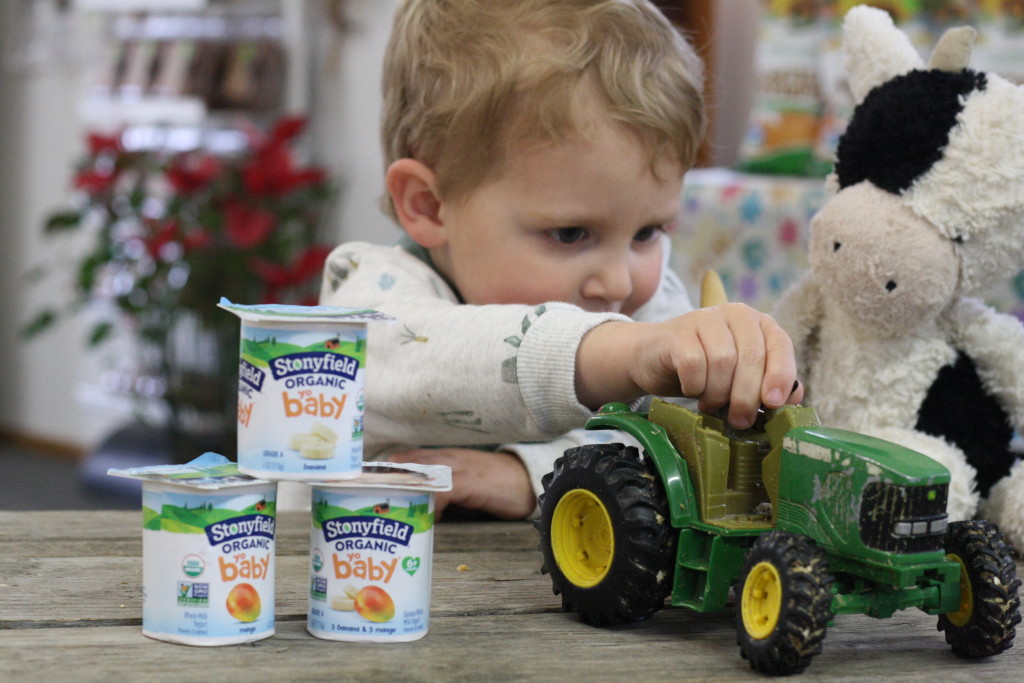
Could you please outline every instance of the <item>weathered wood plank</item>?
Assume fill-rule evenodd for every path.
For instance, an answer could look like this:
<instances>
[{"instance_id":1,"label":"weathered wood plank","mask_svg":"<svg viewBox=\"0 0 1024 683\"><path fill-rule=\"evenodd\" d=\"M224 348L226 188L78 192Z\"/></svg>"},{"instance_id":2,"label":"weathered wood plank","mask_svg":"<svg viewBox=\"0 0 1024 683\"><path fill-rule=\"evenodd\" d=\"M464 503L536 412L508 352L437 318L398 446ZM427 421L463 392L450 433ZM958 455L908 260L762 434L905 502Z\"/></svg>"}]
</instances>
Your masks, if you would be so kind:
<instances>
[{"instance_id":1,"label":"weathered wood plank","mask_svg":"<svg viewBox=\"0 0 1024 683\"><path fill-rule=\"evenodd\" d=\"M436 527L431 632L421 641L390 645L328 642L314 638L304 631L308 582L308 518L302 513L282 515L278 524L276 636L257 643L223 648L191 648L147 639L141 635L141 534L139 515L125 512L4 513L0 513L0 656L2 680L60 680L72 673L79 680L248 678L248 672L259 671L259 678L430 681L440 680L561 681L583 677L599 680L759 680L739 657L731 614L704 615L670 607L641 624L597 630L562 612L547 577L540 575L535 531L525 523L443 523ZM1024 669L1024 645L988 660L965 662L954 657L935 628L935 618L910 610L881 621L858 615L839 617L825 640L825 649L801 680L975 681L1015 681Z\"/></svg>"},{"instance_id":2,"label":"weathered wood plank","mask_svg":"<svg viewBox=\"0 0 1024 683\"><path fill-rule=\"evenodd\" d=\"M128 511L47 511L28 514L0 510L0 557L77 557L100 554L107 556L133 557L141 554L141 514ZM442 522L435 529L435 547L439 550L454 552L460 551L468 554L493 550L537 550L539 536L528 523L492 522L482 523ZM276 552L279 556L304 555L309 552L310 525L308 514L299 512L286 512L278 517Z\"/></svg>"},{"instance_id":3,"label":"weathered wood plank","mask_svg":"<svg viewBox=\"0 0 1024 683\"><path fill-rule=\"evenodd\" d=\"M0 632L0 661L4 661L4 680L62 680L73 671L75 680L244 680L258 675L259 680L390 680L413 681L461 680L528 681L604 680L676 681L683 680L734 681L766 679L752 675L737 650L729 617L700 615L682 610L668 610L649 621L629 627L602 629L588 627L563 614L488 616L434 616L429 634L422 640L401 644L345 643L320 640L308 635L303 622L278 622L276 636L250 644L217 648L193 648L146 639L138 627L72 628ZM799 681L933 681L1018 681L1024 658L1019 651L977 662L964 662L951 655L935 630L922 629L917 618L888 620L893 629L878 630L876 620L851 616L829 634L823 651Z\"/></svg>"}]
</instances>

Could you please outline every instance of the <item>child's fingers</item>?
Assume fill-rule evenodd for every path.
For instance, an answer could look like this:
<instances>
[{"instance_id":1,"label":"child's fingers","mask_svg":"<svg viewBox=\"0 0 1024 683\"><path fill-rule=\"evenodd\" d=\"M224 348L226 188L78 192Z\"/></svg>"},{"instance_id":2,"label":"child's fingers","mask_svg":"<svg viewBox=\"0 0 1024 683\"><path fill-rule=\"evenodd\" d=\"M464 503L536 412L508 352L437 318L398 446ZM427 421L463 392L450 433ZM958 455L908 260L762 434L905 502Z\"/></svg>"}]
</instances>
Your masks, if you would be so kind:
<instances>
[{"instance_id":1,"label":"child's fingers","mask_svg":"<svg viewBox=\"0 0 1024 683\"><path fill-rule=\"evenodd\" d=\"M734 372L729 405L729 422L738 428L747 428L753 424L760 408L766 358L766 341L761 331L760 313L754 318L745 320L740 332L734 332L737 346L737 365Z\"/></svg>"},{"instance_id":2,"label":"child's fingers","mask_svg":"<svg viewBox=\"0 0 1024 683\"><path fill-rule=\"evenodd\" d=\"M701 338L697 331L693 330L680 335L676 339L677 347L673 351L673 369L679 384L679 391L680 395L691 398L698 398L705 394L709 375L708 358L704 351ZM644 387L650 393L657 393L658 389L654 386L650 388ZM670 388L670 392L675 390Z\"/></svg>"},{"instance_id":3,"label":"child's fingers","mask_svg":"<svg viewBox=\"0 0 1024 683\"><path fill-rule=\"evenodd\" d=\"M729 404L728 420L736 427L745 428L751 425L755 419L761 402L761 390L765 365L765 342L761 328L763 314L743 304L727 304L717 308L728 327L729 334L727 350L707 348L709 354L717 354L724 359L720 364L711 364L713 379L709 379L709 384L719 388L719 393L709 394L703 402L713 408Z\"/></svg>"},{"instance_id":4,"label":"child's fingers","mask_svg":"<svg viewBox=\"0 0 1024 683\"><path fill-rule=\"evenodd\" d=\"M802 398L803 390L796 379L796 364L792 341L786 332L770 317L766 317L762 327L764 336L766 356L761 398L762 402L768 407L777 408L788 402L799 402Z\"/></svg>"},{"instance_id":5,"label":"child's fingers","mask_svg":"<svg viewBox=\"0 0 1024 683\"><path fill-rule=\"evenodd\" d=\"M792 395L795 369L792 344L788 336L771 317L742 304L727 304L708 311L709 316L698 325L698 334L706 359L707 375L705 389L700 396L700 408L706 410L713 410L729 404L729 420L735 427L745 428L753 424L762 403L771 407L782 406Z\"/></svg>"},{"instance_id":6,"label":"child's fingers","mask_svg":"<svg viewBox=\"0 0 1024 683\"><path fill-rule=\"evenodd\" d=\"M737 359L736 342L732 331L723 316L709 315L709 320L698 328L697 333L699 344L698 351L703 354L703 362L695 364L704 371L704 381L702 389L683 382L688 395L700 397L700 404L710 410L726 405L729 400Z\"/></svg>"},{"instance_id":7,"label":"child's fingers","mask_svg":"<svg viewBox=\"0 0 1024 683\"><path fill-rule=\"evenodd\" d=\"M803 384L798 380L794 381L793 390L786 403L793 404L798 404L802 402L805 394Z\"/></svg>"}]
</instances>

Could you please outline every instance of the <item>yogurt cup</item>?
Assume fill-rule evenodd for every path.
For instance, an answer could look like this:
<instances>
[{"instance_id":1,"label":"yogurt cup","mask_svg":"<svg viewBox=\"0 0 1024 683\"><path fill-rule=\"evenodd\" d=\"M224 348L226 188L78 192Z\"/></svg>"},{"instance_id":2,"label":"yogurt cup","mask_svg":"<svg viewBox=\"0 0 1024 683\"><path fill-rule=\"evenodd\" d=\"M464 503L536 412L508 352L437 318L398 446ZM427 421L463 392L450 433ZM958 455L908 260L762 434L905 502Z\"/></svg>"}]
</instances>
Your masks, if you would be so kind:
<instances>
[{"instance_id":1,"label":"yogurt cup","mask_svg":"<svg viewBox=\"0 0 1024 683\"><path fill-rule=\"evenodd\" d=\"M222 298L219 306L242 318L238 392L238 465L241 472L257 477L297 480L332 480L358 477L361 472L363 452L364 387L366 368L367 324L371 321L389 321L394 319L375 311L321 306L239 305Z\"/></svg>"},{"instance_id":2,"label":"yogurt cup","mask_svg":"<svg viewBox=\"0 0 1024 683\"><path fill-rule=\"evenodd\" d=\"M276 484L239 474L236 464L219 455L208 453L186 465L161 466L107 471L110 475L142 479L143 535L143 635L156 639L188 645L207 646L229 645L259 640L275 634L275 575Z\"/></svg>"},{"instance_id":3,"label":"yogurt cup","mask_svg":"<svg viewBox=\"0 0 1024 683\"><path fill-rule=\"evenodd\" d=\"M404 642L425 637L429 627L432 567L434 512L434 493L451 489L451 470L448 466L365 462L359 477L350 481L316 482L312 485L310 588L307 630L318 638L343 641Z\"/></svg>"}]
</instances>

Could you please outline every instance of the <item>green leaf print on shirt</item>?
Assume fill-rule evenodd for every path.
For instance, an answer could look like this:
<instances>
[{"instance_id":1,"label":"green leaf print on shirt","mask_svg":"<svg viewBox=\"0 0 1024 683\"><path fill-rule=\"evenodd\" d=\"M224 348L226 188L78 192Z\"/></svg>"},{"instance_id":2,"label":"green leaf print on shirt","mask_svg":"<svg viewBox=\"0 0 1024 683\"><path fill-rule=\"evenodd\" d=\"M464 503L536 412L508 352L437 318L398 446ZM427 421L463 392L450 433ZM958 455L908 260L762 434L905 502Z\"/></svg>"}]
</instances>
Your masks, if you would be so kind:
<instances>
[{"instance_id":1,"label":"green leaf print on shirt","mask_svg":"<svg viewBox=\"0 0 1024 683\"><path fill-rule=\"evenodd\" d=\"M525 335L536 320L547 311L546 305L541 304L531 314L527 314L522 320L521 325L521 335L514 335L504 338L504 342L517 349L521 346L522 340ZM501 366L501 375L503 382L515 384L518 383L517 365L517 358L514 354L513 356L502 361Z\"/></svg>"},{"instance_id":2,"label":"green leaf print on shirt","mask_svg":"<svg viewBox=\"0 0 1024 683\"><path fill-rule=\"evenodd\" d=\"M359 263L350 256L345 258L346 263L341 263L340 260L333 260L328 262L326 268L326 276L332 291L337 291L343 282L348 278L352 271L359 268Z\"/></svg>"},{"instance_id":3,"label":"green leaf print on shirt","mask_svg":"<svg viewBox=\"0 0 1024 683\"><path fill-rule=\"evenodd\" d=\"M403 345L414 342L425 343L429 341L429 337L420 336L411 330L407 325L403 325L404 330L401 334L403 341L400 343Z\"/></svg>"},{"instance_id":4,"label":"green leaf print on shirt","mask_svg":"<svg viewBox=\"0 0 1024 683\"><path fill-rule=\"evenodd\" d=\"M491 434L488 430L482 428L482 418L475 416L475 411L471 410L458 410L456 411L445 411L435 413L447 426L471 431L483 434Z\"/></svg>"}]
</instances>

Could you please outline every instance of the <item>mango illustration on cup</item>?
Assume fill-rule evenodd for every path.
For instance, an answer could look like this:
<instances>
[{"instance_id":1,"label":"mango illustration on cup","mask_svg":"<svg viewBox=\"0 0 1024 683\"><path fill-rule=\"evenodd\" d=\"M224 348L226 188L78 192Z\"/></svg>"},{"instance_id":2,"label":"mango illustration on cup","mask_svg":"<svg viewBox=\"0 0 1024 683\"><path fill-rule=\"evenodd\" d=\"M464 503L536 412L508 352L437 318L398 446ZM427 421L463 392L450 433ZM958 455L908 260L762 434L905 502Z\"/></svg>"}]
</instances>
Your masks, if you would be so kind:
<instances>
[{"instance_id":1,"label":"mango illustration on cup","mask_svg":"<svg viewBox=\"0 0 1024 683\"><path fill-rule=\"evenodd\" d=\"M389 621L395 616L395 605L390 595L382 589L376 586L370 585L362 588L353 599L356 612L369 621L381 623Z\"/></svg>"},{"instance_id":2,"label":"mango illustration on cup","mask_svg":"<svg viewBox=\"0 0 1024 683\"><path fill-rule=\"evenodd\" d=\"M251 622L256 620L261 612L261 603L258 591L249 583L239 583L232 588L228 595L226 602L228 612L235 618L243 622Z\"/></svg>"},{"instance_id":3,"label":"mango illustration on cup","mask_svg":"<svg viewBox=\"0 0 1024 683\"><path fill-rule=\"evenodd\" d=\"M379 587L371 585L359 589L350 584L343 587L344 594L333 596L331 600L332 609L340 611L354 611L367 620L379 623L390 621L394 617L395 611L394 601L388 593Z\"/></svg>"},{"instance_id":4,"label":"mango illustration on cup","mask_svg":"<svg viewBox=\"0 0 1024 683\"><path fill-rule=\"evenodd\" d=\"M331 429L321 422L316 422L310 427L310 432L296 433L289 436L289 448L299 452L300 457L308 459L328 459L334 456L334 449L339 436Z\"/></svg>"}]
</instances>

